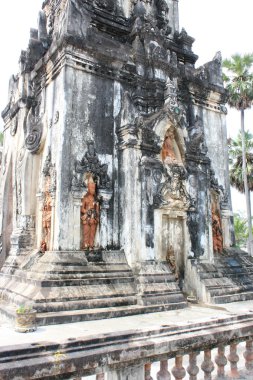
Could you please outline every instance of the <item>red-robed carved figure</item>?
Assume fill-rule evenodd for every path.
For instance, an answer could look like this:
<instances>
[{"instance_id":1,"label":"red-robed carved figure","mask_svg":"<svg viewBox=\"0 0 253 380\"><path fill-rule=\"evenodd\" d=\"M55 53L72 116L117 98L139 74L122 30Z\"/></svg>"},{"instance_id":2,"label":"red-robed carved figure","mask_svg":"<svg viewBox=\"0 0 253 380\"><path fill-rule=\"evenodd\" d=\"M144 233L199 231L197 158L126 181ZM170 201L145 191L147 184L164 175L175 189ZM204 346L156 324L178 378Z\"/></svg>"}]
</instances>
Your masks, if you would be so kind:
<instances>
[{"instance_id":1,"label":"red-robed carved figure","mask_svg":"<svg viewBox=\"0 0 253 380\"><path fill-rule=\"evenodd\" d=\"M88 184L88 190L86 194L82 199L81 214L81 218L83 226L83 238L82 249L87 249L94 248L94 243L97 226L99 222L99 204L96 198L96 183L89 181Z\"/></svg>"},{"instance_id":2,"label":"red-robed carved figure","mask_svg":"<svg viewBox=\"0 0 253 380\"><path fill-rule=\"evenodd\" d=\"M213 242L213 248L214 252L222 253L223 249L223 237L221 223L219 215L216 214L218 213L214 210L212 210L212 224Z\"/></svg>"},{"instance_id":3,"label":"red-robed carved figure","mask_svg":"<svg viewBox=\"0 0 253 380\"><path fill-rule=\"evenodd\" d=\"M42 211L42 217L43 235L44 235L43 239L41 243L41 251L44 252L49 249L51 231L51 227L52 201L49 191L45 191L45 199Z\"/></svg>"}]
</instances>

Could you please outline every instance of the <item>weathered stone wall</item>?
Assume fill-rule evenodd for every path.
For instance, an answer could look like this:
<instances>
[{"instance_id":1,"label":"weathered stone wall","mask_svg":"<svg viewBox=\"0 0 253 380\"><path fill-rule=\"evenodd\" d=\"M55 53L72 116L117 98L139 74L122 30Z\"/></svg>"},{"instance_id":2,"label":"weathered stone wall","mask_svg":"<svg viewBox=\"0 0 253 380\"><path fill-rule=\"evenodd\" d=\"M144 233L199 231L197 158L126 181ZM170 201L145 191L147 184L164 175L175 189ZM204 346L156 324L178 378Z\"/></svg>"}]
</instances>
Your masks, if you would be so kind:
<instances>
[{"instance_id":1,"label":"weathered stone wall","mask_svg":"<svg viewBox=\"0 0 253 380\"><path fill-rule=\"evenodd\" d=\"M1 262L10 254L16 266L20 265L16 257L32 249L46 251L79 251L82 247L97 250L124 250L129 264L138 272L146 262L156 263L168 262L179 282L184 279L188 256L212 262L214 257L213 244L212 213L216 212L222 223L224 247L231 245L231 207L228 177L225 116L224 112L225 92L222 84L220 55L199 69L195 69L196 56L192 50L193 38L184 30L178 31L178 0L130 1L47 0L40 13L38 30L32 30L28 50L21 55L19 76L10 82L10 100L3 114L5 124L1 190L4 207L1 215L3 250ZM93 205L89 211L95 213L95 203L98 208L94 240L85 247L84 240L85 229L81 212L82 201L89 193L89 180L93 183L94 194L90 198Z\"/></svg>"}]
</instances>

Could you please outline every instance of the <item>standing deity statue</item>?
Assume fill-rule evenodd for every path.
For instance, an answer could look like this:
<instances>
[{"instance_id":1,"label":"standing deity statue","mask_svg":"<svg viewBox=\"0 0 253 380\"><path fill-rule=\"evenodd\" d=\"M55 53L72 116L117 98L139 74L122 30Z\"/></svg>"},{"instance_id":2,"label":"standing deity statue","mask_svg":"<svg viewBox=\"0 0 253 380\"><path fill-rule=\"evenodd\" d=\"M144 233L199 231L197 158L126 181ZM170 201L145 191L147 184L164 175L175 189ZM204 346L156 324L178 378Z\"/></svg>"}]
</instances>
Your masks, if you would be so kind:
<instances>
[{"instance_id":1,"label":"standing deity statue","mask_svg":"<svg viewBox=\"0 0 253 380\"><path fill-rule=\"evenodd\" d=\"M82 249L90 249L94 248L94 243L97 226L99 222L99 204L96 198L96 183L89 181L88 184L88 190L82 200L81 213L81 218L83 226L83 240Z\"/></svg>"},{"instance_id":2,"label":"standing deity statue","mask_svg":"<svg viewBox=\"0 0 253 380\"><path fill-rule=\"evenodd\" d=\"M49 191L45 191L45 198L42 211L42 217L43 235L44 235L43 239L41 243L41 251L44 252L48 249L50 241L51 224L52 204L52 200Z\"/></svg>"},{"instance_id":3,"label":"standing deity statue","mask_svg":"<svg viewBox=\"0 0 253 380\"><path fill-rule=\"evenodd\" d=\"M221 225L221 221L217 211L213 210L212 211L212 224L213 242L213 248L214 252L222 253L223 249L223 237Z\"/></svg>"},{"instance_id":4,"label":"standing deity statue","mask_svg":"<svg viewBox=\"0 0 253 380\"><path fill-rule=\"evenodd\" d=\"M177 161L177 160L174 149L174 134L173 130L169 130L166 135L162 148L162 160L167 162L170 163L176 163Z\"/></svg>"}]
</instances>

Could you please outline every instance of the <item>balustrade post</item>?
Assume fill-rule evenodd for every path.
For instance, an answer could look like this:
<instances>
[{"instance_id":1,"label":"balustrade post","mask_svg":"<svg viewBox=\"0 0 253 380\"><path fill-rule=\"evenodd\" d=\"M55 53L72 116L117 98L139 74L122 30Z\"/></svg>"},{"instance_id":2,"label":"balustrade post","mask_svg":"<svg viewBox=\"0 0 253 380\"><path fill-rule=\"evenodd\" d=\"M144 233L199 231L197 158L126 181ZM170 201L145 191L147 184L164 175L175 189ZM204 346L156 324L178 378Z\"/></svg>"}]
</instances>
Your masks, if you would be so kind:
<instances>
[{"instance_id":1,"label":"balustrade post","mask_svg":"<svg viewBox=\"0 0 253 380\"><path fill-rule=\"evenodd\" d=\"M105 380L105 376L104 373L101 373L96 375L96 380Z\"/></svg>"},{"instance_id":2,"label":"balustrade post","mask_svg":"<svg viewBox=\"0 0 253 380\"><path fill-rule=\"evenodd\" d=\"M245 366L247 371L247 375L252 375L252 379L253 377L253 341L251 340L247 341L246 342L246 349L243 355L245 359Z\"/></svg>"},{"instance_id":3,"label":"balustrade post","mask_svg":"<svg viewBox=\"0 0 253 380\"><path fill-rule=\"evenodd\" d=\"M175 365L172 370L172 373L176 380L181 380L186 376L186 372L182 364L183 362L183 356L179 355L178 354L175 358Z\"/></svg>"},{"instance_id":4,"label":"balustrade post","mask_svg":"<svg viewBox=\"0 0 253 380\"><path fill-rule=\"evenodd\" d=\"M160 362L160 369L158 373L157 374L157 380L171 380L171 376L168 370L168 362L167 360L163 360L161 361Z\"/></svg>"},{"instance_id":5,"label":"balustrade post","mask_svg":"<svg viewBox=\"0 0 253 380\"><path fill-rule=\"evenodd\" d=\"M227 360L224 353L225 353L225 347L221 345L219 346L218 347L218 352L215 358L215 363L216 363L218 368L217 369L217 375L216 380L221 380L225 378L225 372L224 368L226 365L227 364Z\"/></svg>"},{"instance_id":6,"label":"balustrade post","mask_svg":"<svg viewBox=\"0 0 253 380\"><path fill-rule=\"evenodd\" d=\"M153 378L151 376L151 363L146 363L145 366L145 380L153 380Z\"/></svg>"},{"instance_id":7,"label":"balustrade post","mask_svg":"<svg viewBox=\"0 0 253 380\"><path fill-rule=\"evenodd\" d=\"M234 379L240 378L240 375L238 371L237 364L239 360L239 357L237 353L237 343L232 343L230 346L230 354L228 355L228 359L230 363L230 368L231 368L230 372L230 376L233 380Z\"/></svg>"},{"instance_id":8,"label":"balustrade post","mask_svg":"<svg viewBox=\"0 0 253 380\"><path fill-rule=\"evenodd\" d=\"M214 369L214 365L211 359L211 350L209 349L204 351L204 360L201 366L202 371L203 369L204 375L204 380L211 380L212 378L211 372L212 373Z\"/></svg>"},{"instance_id":9,"label":"balustrade post","mask_svg":"<svg viewBox=\"0 0 253 380\"><path fill-rule=\"evenodd\" d=\"M187 371L189 375L189 380L197 380L197 375L199 371L199 367L197 365L197 359L198 353L193 352L189 354L189 366L187 367Z\"/></svg>"}]
</instances>

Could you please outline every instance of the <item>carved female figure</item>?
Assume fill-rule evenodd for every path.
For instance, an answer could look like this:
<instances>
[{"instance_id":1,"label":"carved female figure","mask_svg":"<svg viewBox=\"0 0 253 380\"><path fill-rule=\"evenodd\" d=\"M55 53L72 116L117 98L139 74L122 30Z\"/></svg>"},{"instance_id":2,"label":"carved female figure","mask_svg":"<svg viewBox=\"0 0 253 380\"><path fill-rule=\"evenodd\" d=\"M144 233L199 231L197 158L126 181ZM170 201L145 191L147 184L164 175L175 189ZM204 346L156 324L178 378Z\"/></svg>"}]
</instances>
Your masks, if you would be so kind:
<instances>
[{"instance_id":1,"label":"carved female figure","mask_svg":"<svg viewBox=\"0 0 253 380\"><path fill-rule=\"evenodd\" d=\"M44 238L41 244L41 249L43 252L47 250L49 245L50 240L51 224L52 204L51 196L48 190L45 193L45 199L42 212L42 224L44 232Z\"/></svg>"},{"instance_id":2,"label":"carved female figure","mask_svg":"<svg viewBox=\"0 0 253 380\"><path fill-rule=\"evenodd\" d=\"M212 224L213 242L213 248L214 252L222 253L223 249L223 236L222 231L220 218L216 211L214 210L212 210Z\"/></svg>"},{"instance_id":3,"label":"carved female figure","mask_svg":"<svg viewBox=\"0 0 253 380\"><path fill-rule=\"evenodd\" d=\"M162 149L162 159L164 162L167 157L173 162L174 161L176 161L176 157L174 151L173 142L174 138L174 134L172 130L169 130L165 138Z\"/></svg>"},{"instance_id":4,"label":"carved female figure","mask_svg":"<svg viewBox=\"0 0 253 380\"><path fill-rule=\"evenodd\" d=\"M82 199L81 214L82 214L81 218L83 226L83 241L82 248L87 249L94 248L94 243L97 226L99 222L99 204L96 198L96 183L89 181L88 184L88 190L86 194Z\"/></svg>"}]
</instances>

